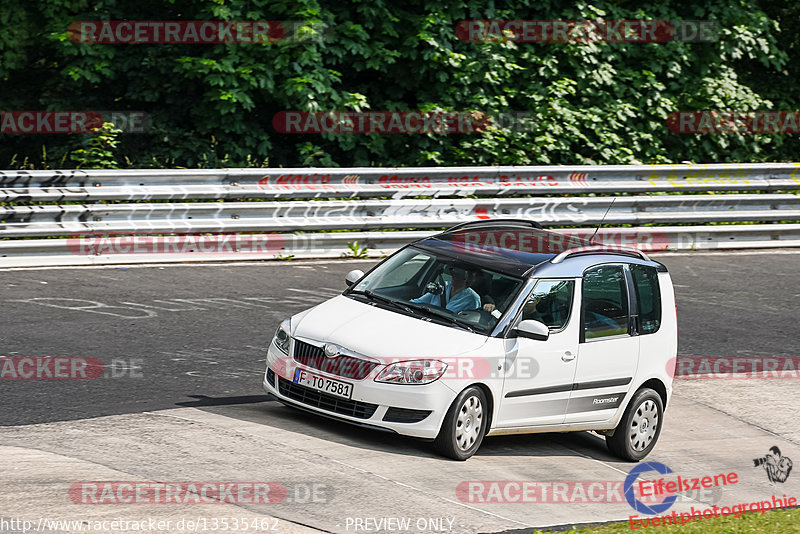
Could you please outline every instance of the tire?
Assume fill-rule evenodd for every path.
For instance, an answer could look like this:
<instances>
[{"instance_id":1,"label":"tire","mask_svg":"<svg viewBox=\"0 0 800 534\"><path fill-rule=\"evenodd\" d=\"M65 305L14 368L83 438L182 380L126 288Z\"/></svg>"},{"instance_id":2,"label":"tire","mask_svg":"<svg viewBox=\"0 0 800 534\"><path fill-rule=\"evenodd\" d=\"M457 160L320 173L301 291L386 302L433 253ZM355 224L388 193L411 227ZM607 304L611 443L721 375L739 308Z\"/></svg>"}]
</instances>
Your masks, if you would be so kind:
<instances>
[{"instance_id":1,"label":"tire","mask_svg":"<svg viewBox=\"0 0 800 534\"><path fill-rule=\"evenodd\" d=\"M460 393L452 403L444 419L439 433L433 443L435 450L442 455L455 460L463 461L473 456L480 446L485 435L488 418L488 404L485 393L479 387L471 386Z\"/></svg>"},{"instance_id":2,"label":"tire","mask_svg":"<svg viewBox=\"0 0 800 534\"><path fill-rule=\"evenodd\" d=\"M663 405L661 397L653 390L649 388L643 388L636 392L629 403L612 436L606 436L606 442L608 450L617 457L627 461L637 462L646 457L654 447L660 435L663 419Z\"/></svg>"}]
</instances>

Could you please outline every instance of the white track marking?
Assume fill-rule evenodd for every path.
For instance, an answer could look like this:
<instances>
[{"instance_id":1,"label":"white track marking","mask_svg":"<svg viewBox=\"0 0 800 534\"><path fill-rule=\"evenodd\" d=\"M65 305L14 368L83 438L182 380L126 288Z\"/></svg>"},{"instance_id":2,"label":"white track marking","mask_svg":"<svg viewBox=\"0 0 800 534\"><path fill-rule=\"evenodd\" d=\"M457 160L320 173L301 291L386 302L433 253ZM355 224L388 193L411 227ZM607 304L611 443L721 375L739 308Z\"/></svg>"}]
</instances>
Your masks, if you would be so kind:
<instances>
[{"instance_id":1,"label":"white track marking","mask_svg":"<svg viewBox=\"0 0 800 534\"><path fill-rule=\"evenodd\" d=\"M255 260L247 262L238 261L234 262L214 262L147 264L105 265L63 266L19 267L12 267L0 268L0 272L7 271L61 270L135 269L148 268L157 268L162 269L166 268L193 267L234 267L238 266L287 267L306 265L318 265L354 263L377 263L382 258L372 258L368 259L294 260L289 264L276 260Z\"/></svg>"}]
</instances>

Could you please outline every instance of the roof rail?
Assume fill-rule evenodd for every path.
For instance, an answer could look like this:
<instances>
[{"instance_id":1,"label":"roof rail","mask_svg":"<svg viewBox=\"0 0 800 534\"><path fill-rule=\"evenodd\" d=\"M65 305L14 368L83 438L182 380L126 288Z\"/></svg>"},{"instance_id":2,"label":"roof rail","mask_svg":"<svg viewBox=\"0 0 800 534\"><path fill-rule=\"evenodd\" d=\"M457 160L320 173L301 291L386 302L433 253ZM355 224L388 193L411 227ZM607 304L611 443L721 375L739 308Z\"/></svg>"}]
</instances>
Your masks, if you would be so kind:
<instances>
[{"instance_id":1,"label":"roof rail","mask_svg":"<svg viewBox=\"0 0 800 534\"><path fill-rule=\"evenodd\" d=\"M524 219L504 218L499 218L497 219L470 221L462 223L447 229L443 233L447 233L471 227L476 227L498 225L525 225L537 229L544 229L538 222Z\"/></svg>"},{"instance_id":2,"label":"roof rail","mask_svg":"<svg viewBox=\"0 0 800 534\"><path fill-rule=\"evenodd\" d=\"M549 261L554 264L560 263L568 257L572 255L588 252L602 252L610 254L632 255L637 256L646 261L652 261L650 257L640 250L628 247L610 247L603 245L592 245L594 246L589 246L570 249L562 252Z\"/></svg>"}]
</instances>

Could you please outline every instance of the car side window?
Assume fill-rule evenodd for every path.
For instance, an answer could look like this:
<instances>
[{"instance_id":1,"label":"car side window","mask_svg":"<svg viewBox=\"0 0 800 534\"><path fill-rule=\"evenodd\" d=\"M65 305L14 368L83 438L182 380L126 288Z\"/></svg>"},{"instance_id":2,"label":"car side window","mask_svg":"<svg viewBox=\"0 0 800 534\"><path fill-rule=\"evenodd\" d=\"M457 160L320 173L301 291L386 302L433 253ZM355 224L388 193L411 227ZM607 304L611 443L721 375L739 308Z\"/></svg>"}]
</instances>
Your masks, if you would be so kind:
<instances>
[{"instance_id":1,"label":"car side window","mask_svg":"<svg viewBox=\"0 0 800 534\"><path fill-rule=\"evenodd\" d=\"M628 334L629 317L628 300L624 271L622 266L602 266L585 271L583 282L583 326L584 336L586 340Z\"/></svg>"},{"instance_id":2,"label":"car side window","mask_svg":"<svg viewBox=\"0 0 800 534\"><path fill-rule=\"evenodd\" d=\"M546 280L542 279L538 282L523 306L520 320L538 320L553 330L559 330L566 326L571 313L574 290L574 280Z\"/></svg>"},{"instance_id":3,"label":"car side window","mask_svg":"<svg viewBox=\"0 0 800 534\"><path fill-rule=\"evenodd\" d=\"M639 318L639 334L649 334L654 333L659 330L661 319L661 305L660 290L657 271L654 267L639 265L631 265L630 268L634 283L634 287L638 304Z\"/></svg>"}]
</instances>

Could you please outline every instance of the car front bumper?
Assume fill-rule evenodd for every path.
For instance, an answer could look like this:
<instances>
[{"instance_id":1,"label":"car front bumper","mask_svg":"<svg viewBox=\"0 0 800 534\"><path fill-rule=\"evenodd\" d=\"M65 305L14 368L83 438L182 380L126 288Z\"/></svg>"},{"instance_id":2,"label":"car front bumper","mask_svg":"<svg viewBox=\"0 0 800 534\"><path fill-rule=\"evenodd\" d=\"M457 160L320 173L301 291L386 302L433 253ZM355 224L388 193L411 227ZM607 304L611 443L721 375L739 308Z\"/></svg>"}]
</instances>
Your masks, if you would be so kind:
<instances>
[{"instance_id":1,"label":"car front bumper","mask_svg":"<svg viewBox=\"0 0 800 534\"><path fill-rule=\"evenodd\" d=\"M326 416L359 425L424 439L432 439L437 436L446 412L456 396L456 392L446 385L442 379L423 385L408 385L379 383L373 380L374 373L362 380L349 379L326 373L300 364L277 349L271 342L267 354L267 364L263 380L263 386L266 392L283 403ZM350 400L336 397L293 382L294 371L299 368L313 374L352 384L353 388Z\"/></svg>"}]
</instances>

